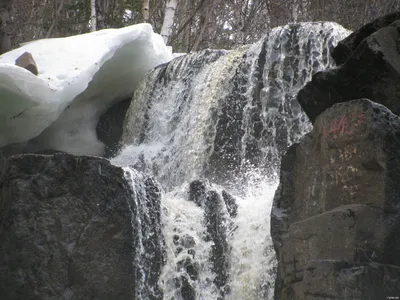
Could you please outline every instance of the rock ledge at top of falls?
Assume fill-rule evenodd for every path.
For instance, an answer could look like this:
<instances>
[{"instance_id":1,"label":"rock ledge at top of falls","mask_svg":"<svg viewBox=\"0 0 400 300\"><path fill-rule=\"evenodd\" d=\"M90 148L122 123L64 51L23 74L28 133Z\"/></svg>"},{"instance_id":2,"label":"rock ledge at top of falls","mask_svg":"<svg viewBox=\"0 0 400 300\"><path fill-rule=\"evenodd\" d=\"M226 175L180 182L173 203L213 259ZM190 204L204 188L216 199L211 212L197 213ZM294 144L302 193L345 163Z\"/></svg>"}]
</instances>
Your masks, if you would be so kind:
<instances>
[{"instance_id":1,"label":"rock ledge at top of falls","mask_svg":"<svg viewBox=\"0 0 400 300\"><path fill-rule=\"evenodd\" d=\"M37 299L81 300L92 299L104 300L115 299L163 299L156 286L162 262L160 223L160 194L158 188L151 179L139 176L129 183L124 176L124 170L111 164L107 159L84 156L79 157L67 154L41 155L26 154L13 156L4 161L0 158L0 283L1 299L14 300ZM137 221L142 210L151 212L146 220L141 216L141 225ZM149 237L144 244L137 245L140 235ZM151 296L138 282L151 286ZM139 278L144 270L147 275L143 280ZM153 254L145 256L139 249ZM146 266L139 265L138 259Z\"/></svg>"},{"instance_id":2,"label":"rock ledge at top of falls","mask_svg":"<svg viewBox=\"0 0 400 300\"><path fill-rule=\"evenodd\" d=\"M400 247L400 171L400 118L381 105L365 99L361 99L335 105L317 117L312 132L308 134L297 144L292 145L282 160L280 184L275 195L271 217L271 233L279 264L276 284L275 299L320 300L326 299L349 300L373 300L400 295L400 258L398 254Z\"/></svg>"},{"instance_id":3,"label":"rock ledge at top of falls","mask_svg":"<svg viewBox=\"0 0 400 300\"><path fill-rule=\"evenodd\" d=\"M101 115L117 102L131 97L136 86L149 70L172 59L171 49L165 46L161 36L153 32L150 24L140 24L117 29L109 29L65 38L47 39L35 41L0 56L0 147L16 143L30 144L19 146L28 148L25 152L31 152L48 149L83 155L102 155L105 147L96 137L96 124ZM31 53L39 70L38 76L14 64L16 59L25 52ZM27 142L35 137L35 141Z\"/></svg>"},{"instance_id":4,"label":"rock ledge at top of falls","mask_svg":"<svg viewBox=\"0 0 400 300\"><path fill-rule=\"evenodd\" d=\"M315 74L312 79L299 93L297 99L312 122L314 122L317 116L334 104L360 98L367 98L384 105L396 114L400 114L400 52L398 48L398 41L400 37L400 13L394 13L366 25L351 35L337 46L335 56L338 63L343 63L340 67L326 70Z\"/></svg>"}]
</instances>

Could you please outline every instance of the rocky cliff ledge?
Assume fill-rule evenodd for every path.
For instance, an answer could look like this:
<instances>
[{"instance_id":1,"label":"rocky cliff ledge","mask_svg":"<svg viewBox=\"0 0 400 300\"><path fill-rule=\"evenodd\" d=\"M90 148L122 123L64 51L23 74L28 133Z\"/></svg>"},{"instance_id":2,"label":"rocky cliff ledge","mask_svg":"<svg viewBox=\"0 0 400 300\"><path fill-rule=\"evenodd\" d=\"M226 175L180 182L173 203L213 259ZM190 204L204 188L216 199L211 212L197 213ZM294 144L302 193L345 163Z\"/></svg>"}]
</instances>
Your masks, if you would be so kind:
<instances>
[{"instance_id":1,"label":"rocky cliff ledge","mask_svg":"<svg viewBox=\"0 0 400 300\"><path fill-rule=\"evenodd\" d=\"M398 43L400 36L400 11L380 18L366 25L353 33L337 45L332 54L339 67L326 70L315 74L312 79L299 93L297 98L309 118L313 123L319 114L336 103L344 102L361 98L367 98L375 102L383 104L396 114L400 114L400 54Z\"/></svg>"},{"instance_id":2,"label":"rocky cliff ledge","mask_svg":"<svg viewBox=\"0 0 400 300\"><path fill-rule=\"evenodd\" d=\"M339 43L332 54L339 67L326 70L315 74L312 80L298 93L298 100L314 125L314 129L297 144L293 145L282 159L280 185L275 195L271 219L271 232L279 264L275 293L276 299L317 300L329 299L358 300L398 299L400 295L400 133L399 103L400 53L398 46L400 23L400 12L380 18L364 26Z\"/></svg>"},{"instance_id":3,"label":"rocky cliff ledge","mask_svg":"<svg viewBox=\"0 0 400 300\"><path fill-rule=\"evenodd\" d=\"M384 299L388 296L400 296L400 219L400 118L381 105L377 104L365 99L337 104L320 115L315 122L313 131L302 139L300 143L292 146L282 160L280 185L275 196L272 214L272 235L279 262L279 269L276 290L276 299L294 299L299 300L336 299L340 300L369 299L373 300Z\"/></svg>"},{"instance_id":4,"label":"rocky cliff ledge","mask_svg":"<svg viewBox=\"0 0 400 300\"><path fill-rule=\"evenodd\" d=\"M135 296L144 294L145 299L163 299L159 291L154 291L148 297L142 287L133 284L140 273L133 261L141 254L137 250L137 237L142 233L135 221L141 203L146 203L154 215L144 223L141 230L153 230L151 241L141 247L154 255L146 260L149 276L140 282L157 280L162 260L161 250L159 246L159 226L145 223L159 223L160 196L156 185L149 179L143 178L143 191L133 191L124 176L123 170L110 164L108 160L93 157L57 154L53 155L23 155L10 157L0 170L0 255L0 298L10 300L25 299L139 299Z\"/></svg>"}]
</instances>

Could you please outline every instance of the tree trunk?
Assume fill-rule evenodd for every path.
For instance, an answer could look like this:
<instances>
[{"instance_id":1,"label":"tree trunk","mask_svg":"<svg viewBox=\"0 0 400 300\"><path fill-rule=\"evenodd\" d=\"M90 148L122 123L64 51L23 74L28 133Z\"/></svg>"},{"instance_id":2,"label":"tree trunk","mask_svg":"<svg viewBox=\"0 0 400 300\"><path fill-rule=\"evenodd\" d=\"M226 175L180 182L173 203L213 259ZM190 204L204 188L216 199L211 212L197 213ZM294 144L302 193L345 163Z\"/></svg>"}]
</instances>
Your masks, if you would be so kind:
<instances>
[{"instance_id":1,"label":"tree trunk","mask_svg":"<svg viewBox=\"0 0 400 300\"><path fill-rule=\"evenodd\" d=\"M4 0L6 1L1 1L0 8L0 54L7 52L11 50L11 38L10 33L11 27L10 23L11 19L10 20L11 4L12 0Z\"/></svg>"},{"instance_id":2,"label":"tree trunk","mask_svg":"<svg viewBox=\"0 0 400 300\"><path fill-rule=\"evenodd\" d=\"M96 31L97 26L96 9L96 0L91 0L91 26L90 31Z\"/></svg>"},{"instance_id":3,"label":"tree trunk","mask_svg":"<svg viewBox=\"0 0 400 300\"><path fill-rule=\"evenodd\" d=\"M190 37L191 33L190 22L183 32L182 43L182 48L183 52L189 52L190 50ZM185 1L184 4L183 11L185 15L188 15L192 9L192 3L189 1Z\"/></svg>"},{"instance_id":4,"label":"tree trunk","mask_svg":"<svg viewBox=\"0 0 400 300\"><path fill-rule=\"evenodd\" d=\"M200 44L203 38L205 31L209 26L210 19L216 3L214 0L210 1L212 2L208 2L208 6L204 17L203 15L201 20L202 20L199 34L198 35L191 50L192 51L197 51Z\"/></svg>"},{"instance_id":5,"label":"tree trunk","mask_svg":"<svg viewBox=\"0 0 400 300\"><path fill-rule=\"evenodd\" d=\"M149 2L151 1L147 0L144 0L143 3L142 13L143 15L143 22L145 23L149 23Z\"/></svg>"},{"instance_id":6,"label":"tree trunk","mask_svg":"<svg viewBox=\"0 0 400 300\"><path fill-rule=\"evenodd\" d=\"M47 32L45 37L48 38L52 35L54 29L57 25L58 15L59 17L60 13L63 8L64 0L61 0L61 1L58 7L56 5L55 14L52 23L48 31ZM56 3L57 5L57 0Z\"/></svg>"},{"instance_id":7,"label":"tree trunk","mask_svg":"<svg viewBox=\"0 0 400 300\"><path fill-rule=\"evenodd\" d=\"M161 30L161 36L163 37L165 44L167 44L171 35L174 19L174 17L177 5L178 0L169 0L166 5L163 23Z\"/></svg>"}]
</instances>

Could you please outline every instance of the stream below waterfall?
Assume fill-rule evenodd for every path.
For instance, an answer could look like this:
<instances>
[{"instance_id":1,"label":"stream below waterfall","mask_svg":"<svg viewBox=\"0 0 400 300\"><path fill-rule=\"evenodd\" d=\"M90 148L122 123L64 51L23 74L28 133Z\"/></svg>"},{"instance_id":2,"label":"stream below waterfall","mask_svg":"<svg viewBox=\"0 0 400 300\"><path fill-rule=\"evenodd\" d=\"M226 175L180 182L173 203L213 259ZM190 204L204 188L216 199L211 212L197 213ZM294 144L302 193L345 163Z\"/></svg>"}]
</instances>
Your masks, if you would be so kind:
<instances>
[{"instance_id":1,"label":"stream below waterfall","mask_svg":"<svg viewBox=\"0 0 400 300\"><path fill-rule=\"evenodd\" d=\"M138 258L135 262L141 282L135 282L137 299L210 300L225 299L238 300L273 299L274 279L276 271L276 262L270 234L270 212L275 191L278 185L280 158L289 146L297 141L312 128L296 99L297 93L314 73L333 65L329 50L350 33L335 23L304 23L275 28L256 44L230 51L218 50L205 50L179 57L152 70L137 89L125 120L123 138L124 149L111 162L124 167L127 178L132 184L140 214L131 218L145 230L138 230L135 245ZM138 184L141 173L153 177L158 184L161 197L160 208L160 224L154 224L149 204L141 203L140 190L146 186ZM140 257L152 256L153 247L160 248L161 267L158 271L145 265ZM145 228L150 220L155 228ZM150 280L148 276L157 276L156 280Z\"/></svg>"}]
</instances>

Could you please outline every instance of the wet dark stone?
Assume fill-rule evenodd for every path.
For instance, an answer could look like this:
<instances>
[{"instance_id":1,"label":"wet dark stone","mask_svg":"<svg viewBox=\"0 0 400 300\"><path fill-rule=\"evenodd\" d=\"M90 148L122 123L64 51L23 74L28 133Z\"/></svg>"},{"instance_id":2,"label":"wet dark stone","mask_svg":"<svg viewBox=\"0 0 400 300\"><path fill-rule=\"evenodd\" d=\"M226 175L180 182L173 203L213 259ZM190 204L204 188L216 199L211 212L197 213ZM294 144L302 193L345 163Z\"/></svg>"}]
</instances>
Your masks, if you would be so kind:
<instances>
[{"instance_id":1,"label":"wet dark stone","mask_svg":"<svg viewBox=\"0 0 400 300\"><path fill-rule=\"evenodd\" d=\"M181 284L182 282L181 289L181 295L183 300L195 300L196 298L196 293L193 287L186 277L185 276L181 276Z\"/></svg>"},{"instance_id":2,"label":"wet dark stone","mask_svg":"<svg viewBox=\"0 0 400 300\"><path fill-rule=\"evenodd\" d=\"M225 191L223 191L221 195L212 188L207 181L197 180L190 184L188 197L190 202L191 200L204 209L204 214L206 230L205 240L213 242L211 253L212 270L215 275L214 284L216 285L220 292L221 297L224 297L229 291L228 278L229 280L229 268L230 260L229 258L231 250L228 244L227 239L229 233L232 229L233 222L229 219L237 215L237 205L234 198Z\"/></svg>"},{"instance_id":3,"label":"wet dark stone","mask_svg":"<svg viewBox=\"0 0 400 300\"><path fill-rule=\"evenodd\" d=\"M238 206L234 197L232 196L224 190L222 192L222 196L226 206L229 214L231 218L235 218L237 215L238 210Z\"/></svg>"},{"instance_id":4,"label":"wet dark stone","mask_svg":"<svg viewBox=\"0 0 400 300\"><path fill-rule=\"evenodd\" d=\"M158 282L161 272L166 260L165 250L165 245L161 228L161 193L159 187L153 178L145 178L144 182L145 186L144 194L139 194L141 200L137 209L140 216L142 242L145 252L136 256L137 262L137 273L145 272L144 280L146 288L144 292L140 293L141 296L151 300L163 299L163 295L158 286ZM138 243L135 247L139 247Z\"/></svg>"},{"instance_id":5,"label":"wet dark stone","mask_svg":"<svg viewBox=\"0 0 400 300\"><path fill-rule=\"evenodd\" d=\"M195 180L190 183L189 190L189 200L194 202L195 203L199 206L203 206L205 198L206 190L206 183L200 180Z\"/></svg>"}]
</instances>

